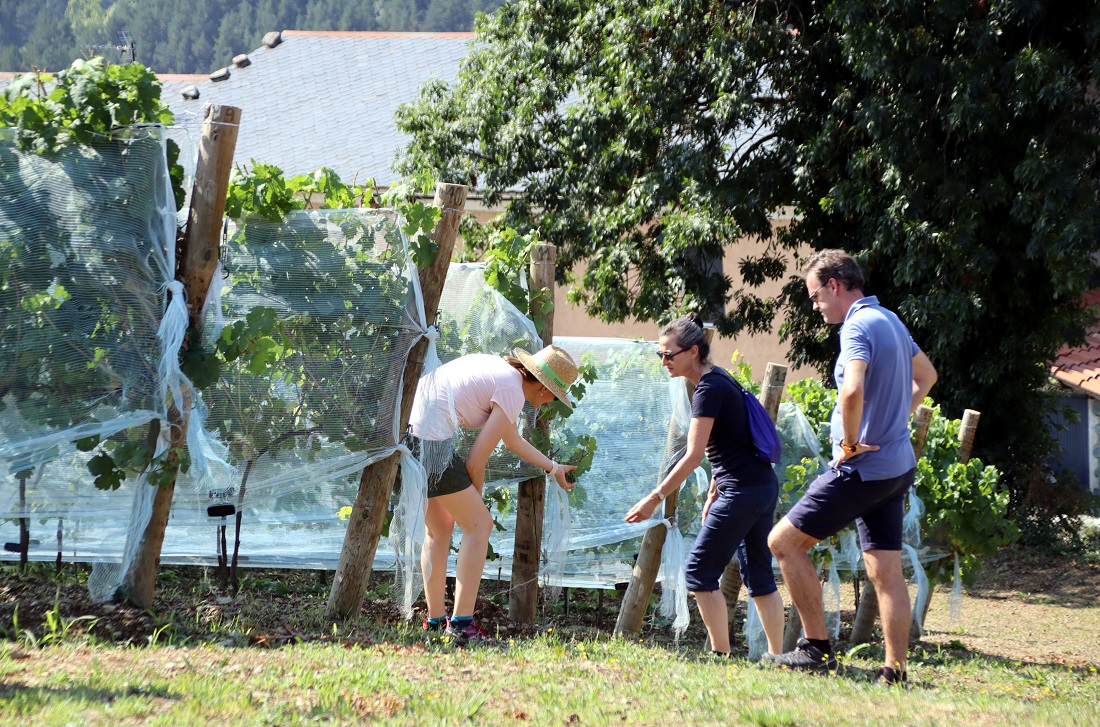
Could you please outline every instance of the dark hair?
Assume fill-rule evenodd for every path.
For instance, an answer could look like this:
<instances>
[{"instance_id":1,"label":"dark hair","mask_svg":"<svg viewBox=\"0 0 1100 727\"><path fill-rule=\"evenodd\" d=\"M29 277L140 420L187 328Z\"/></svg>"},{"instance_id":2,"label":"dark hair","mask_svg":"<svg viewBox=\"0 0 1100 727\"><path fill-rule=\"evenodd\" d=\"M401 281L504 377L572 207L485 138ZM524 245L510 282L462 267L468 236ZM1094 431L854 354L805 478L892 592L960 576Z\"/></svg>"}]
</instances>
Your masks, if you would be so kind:
<instances>
[{"instance_id":1,"label":"dark hair","mask_svg":"<svg viewBox=\"0 0 1100 727\"><path fill-rule=\"evenodd\" d=\"M815 252L809 259L803 269L803 277L808 280L812 274L823 284L830 279L835 279L849 290L862 290L864 285L864 279L860 266L852 256L843 250L835 249L826 249Z\"/></svg>"},{"instance_id":2,"label":"dark hair","mask_svg":"<svg viewBox=\"0 0 1100 727\"><path fill-rule=\"evenodd\" d=\"M679 347L685 350L697 345L701 362L705 364L709 362L710 345L706 338L703 321L696 313L692 312L669 323L660 329L659 336L668 336L674 339Z\"/></svg>"},{"instance_id":3,"label":"dark hair","mask_svg":"<svg viewBox=\"0 0 1100 727\"><path fill-rule=\"evenodd\" d=\"M531 382L539 382L538 378L517 358L507 355L502 357L508 364L517 370L522 374L524 380Z\"/></svg>"}]
</instances>

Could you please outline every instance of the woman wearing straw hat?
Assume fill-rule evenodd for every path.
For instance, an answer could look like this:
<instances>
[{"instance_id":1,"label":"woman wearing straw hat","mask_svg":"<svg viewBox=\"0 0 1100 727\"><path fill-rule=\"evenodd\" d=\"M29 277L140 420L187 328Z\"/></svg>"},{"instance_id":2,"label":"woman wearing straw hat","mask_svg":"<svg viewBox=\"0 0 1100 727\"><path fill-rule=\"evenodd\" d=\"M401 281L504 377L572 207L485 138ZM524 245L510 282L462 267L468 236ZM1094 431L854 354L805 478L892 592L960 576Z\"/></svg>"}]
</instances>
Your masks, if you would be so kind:
<instances>
[{"instance_id":1,"label":"woman wearing straw hat","mask_svg":"<svg viewBox=\"0 0 1100 727\"><path fill-rule=\"evenodd\" d=\"M438 368L418 386L411 420L412 434L421 440L423 452L444 452L442 463L425 462L429 475L426 535L422 556L428 617L423 624L426 631L443 630L461 645L487 639L483 631L473 622L473 612L484 567L493 520L482 498L486 465L493 450L502 442L513 454L545 471L566 491L573 488L564 475L577 468L556 463L521 436L516 423L525 401L537 408L556 398L572 409L567 390L577 377L577 365L565 350L551 344L533 355L517 348L514 357L469 353ZM463 532L457 558L454 606L450 620L445 618L446 566L455 522ZM449 445L458 429L480 430L464 460Z\"/></svg>"}]
</instances>

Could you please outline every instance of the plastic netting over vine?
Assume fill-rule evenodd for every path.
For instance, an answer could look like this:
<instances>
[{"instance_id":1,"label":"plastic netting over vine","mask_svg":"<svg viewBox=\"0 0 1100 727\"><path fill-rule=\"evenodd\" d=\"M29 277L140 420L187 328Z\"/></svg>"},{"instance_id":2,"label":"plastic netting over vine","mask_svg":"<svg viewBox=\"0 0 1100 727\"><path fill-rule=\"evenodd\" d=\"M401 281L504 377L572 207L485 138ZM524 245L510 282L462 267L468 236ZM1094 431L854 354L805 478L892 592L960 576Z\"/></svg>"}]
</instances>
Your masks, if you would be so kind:
<instances>
[{"instance_id":1,"label":"plastic netting over vine","mask_svg":"<svg viewBox=\"0 0 1100 727\"><path fill-rule=\"evenodd\" d=\"M500 354L541 348L533 324L485 282L480 265L451 265L442 299L437 333L425 330L415 267L397 213L387 210L325 210L293 213L284 223L252 218L239 221L224 245L223 262L211 291L204 348L229 362L201 389L188 439L189 470L180 475L161 557L164 563L215 563L234 542L218 527L240 525L238 561L244 566L334 568L347 530L340 512L352 504L362 469L402 446L396 415L404 364L415 341L429 334L442 361L473 352ZM170 402L187 383L172 366L184 323L169 301L175 219L159 130L146 128L98 147L65 149L51 158L25 153L0 136L0 253L4 256L0 431L2 538L15 543L17 516L31 518L31 558L122 562L143 525L139 510L153 488L133 476L114 491L96 488L86 464L106 447L151 448ZM568 495L551 484L547 501L543 577L547 585L611 586L628 580L643 532L660 521L626 525L622 516L682 454L690 411L684 380L668 380L651 343L617 339L558 338L555 342L598 374L571 417L555 425L550 435L556 451L565 452L579 435L593 435L599 443L591 468ZM696 533L709 475L701 468L684 485L668 551L682 552ZM795 405L783 404L779 424L787 465L820 455L816 436ZM496 502L515 503L519 480L541 474L500 448L487 469L486 493L505 492ZM506 530L494 533L486 576L510 578L515 508L494 510ZM396 539L379 543L374 569L397 569ZM106 568L99 595L109 596L119 573ZM87 453L75 442L92 436L104 440Z\"/></svg>"},{"instance_id":2,"label":"plastic netting over vine","mask_svg":"<svg viewBox=\"0 0 1100 727\"><path fill-rule=\"evenodd\" d=\"M0 129L0 429L0 511L7 517L24 513L40 529L51 520L49 545L54 545L52 518L58 518L57 531L86 541L96 539L101 522L129 518L130 499L124 492L97 490L86 464L102 462L103 449L93 450L98 439L148 452L171 399L181 401L177 351L187 322L181 286L174 281L176 213L168 172L162 127L144 126L121 130L90 145L70 143L47 155L21 149L12 130ZM0 528L6 551L17 540L15 520L4 520ZM116 484L108 467L101 470L104 488ZM40 531L33 536L37 546L46 540Z\"/></svg>"}]
</instances>

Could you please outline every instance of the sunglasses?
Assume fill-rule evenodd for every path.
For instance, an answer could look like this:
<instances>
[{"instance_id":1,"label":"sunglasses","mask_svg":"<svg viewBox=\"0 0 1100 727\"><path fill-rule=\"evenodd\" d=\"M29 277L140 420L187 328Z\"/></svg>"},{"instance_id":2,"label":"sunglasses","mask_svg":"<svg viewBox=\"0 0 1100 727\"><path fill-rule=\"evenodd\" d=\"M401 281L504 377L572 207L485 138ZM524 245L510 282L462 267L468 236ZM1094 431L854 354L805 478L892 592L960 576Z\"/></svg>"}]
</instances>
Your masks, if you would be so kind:
<instances>
[{"instance_id":1,"label":"sunglasses","mask_svg":"<svg viewBox=\"0 0 1100 727\"><path fill-rule=\"evenodd\" d=\"M690 349L681 349L681 350L674 352L657 351L656 354L658 358L665 362L673 360L676 356Z\"/></svg>"},{"instance_id":2,"label":"sunglasses","mask_svg":"<svg viewBox=\"0 0 1100 727\"><path fill-rule=\"evenodd\" d=\"M812 302L816 303L818 293L828 285L828 282L833 279L831 277L820 285L810 294L809 298Z\"/></svg>"}]
</instances>

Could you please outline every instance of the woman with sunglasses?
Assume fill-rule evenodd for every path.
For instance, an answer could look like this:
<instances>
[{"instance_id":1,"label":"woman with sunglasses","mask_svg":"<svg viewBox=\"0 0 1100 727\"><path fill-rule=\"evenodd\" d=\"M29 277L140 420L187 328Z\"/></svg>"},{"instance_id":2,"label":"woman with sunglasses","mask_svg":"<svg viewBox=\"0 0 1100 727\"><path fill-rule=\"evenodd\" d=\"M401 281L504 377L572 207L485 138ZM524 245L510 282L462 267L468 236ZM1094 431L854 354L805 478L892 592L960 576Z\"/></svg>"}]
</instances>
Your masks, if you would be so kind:
<instances>
[{"instance_id":1,"label":"woman with sunglasses","mask_svg":"<svg viewBox=\"0 0 1100 727\"><path fill-rule=\"evenodd\" d=\"M626 522L646 521L669 494L678 490L687 477L698 467L705 452L711 462L713 475L702 515L703 523L687 561L685 584L693 592L714 653L725 656L730 652L727 605L718 584L723 571L736 553L742 576L762 621L770 653L781 653L784 618L783 603L776 586L767 538L773 524L779 484L770 464L759 458L751 437L747 410L742 394L730 374L709 362L710 349L701 320L694 312L665 326L660 332L658 356L671 377L684 377L695 385L686 452L654 490L636 503L626 515Z\"/></svg>"},{"instance_id":2,"label":"woman with sunglasses","mask_svg":"<svg viewBox=\"0 0 1100 727\"><path fill-rule=\"evenodd\" d=\"M482 498L486 464L495 447L502 442L511 452L541 469L566 491L575 487L564 476L576 467L556 463L521 436L516 423L525 401L536 408L557 399L572 408L567 391L579 372L568 352L552 344L533 355L517 348L514 357L472 353L444 364L419 382L410 423L413 435L420 440L421 459L429 473L425 522L426 536L421 555L428 616L423 625L425 630L446 632L459 646L488 639L473 621L473 612L485 563L493 520ZM449 551L456 521L463 533L457 556L454 604L451 618L446 619L445 592ZM480 430L464 459L453 447L459 429Z\"/></svg>"}]
</instances>

